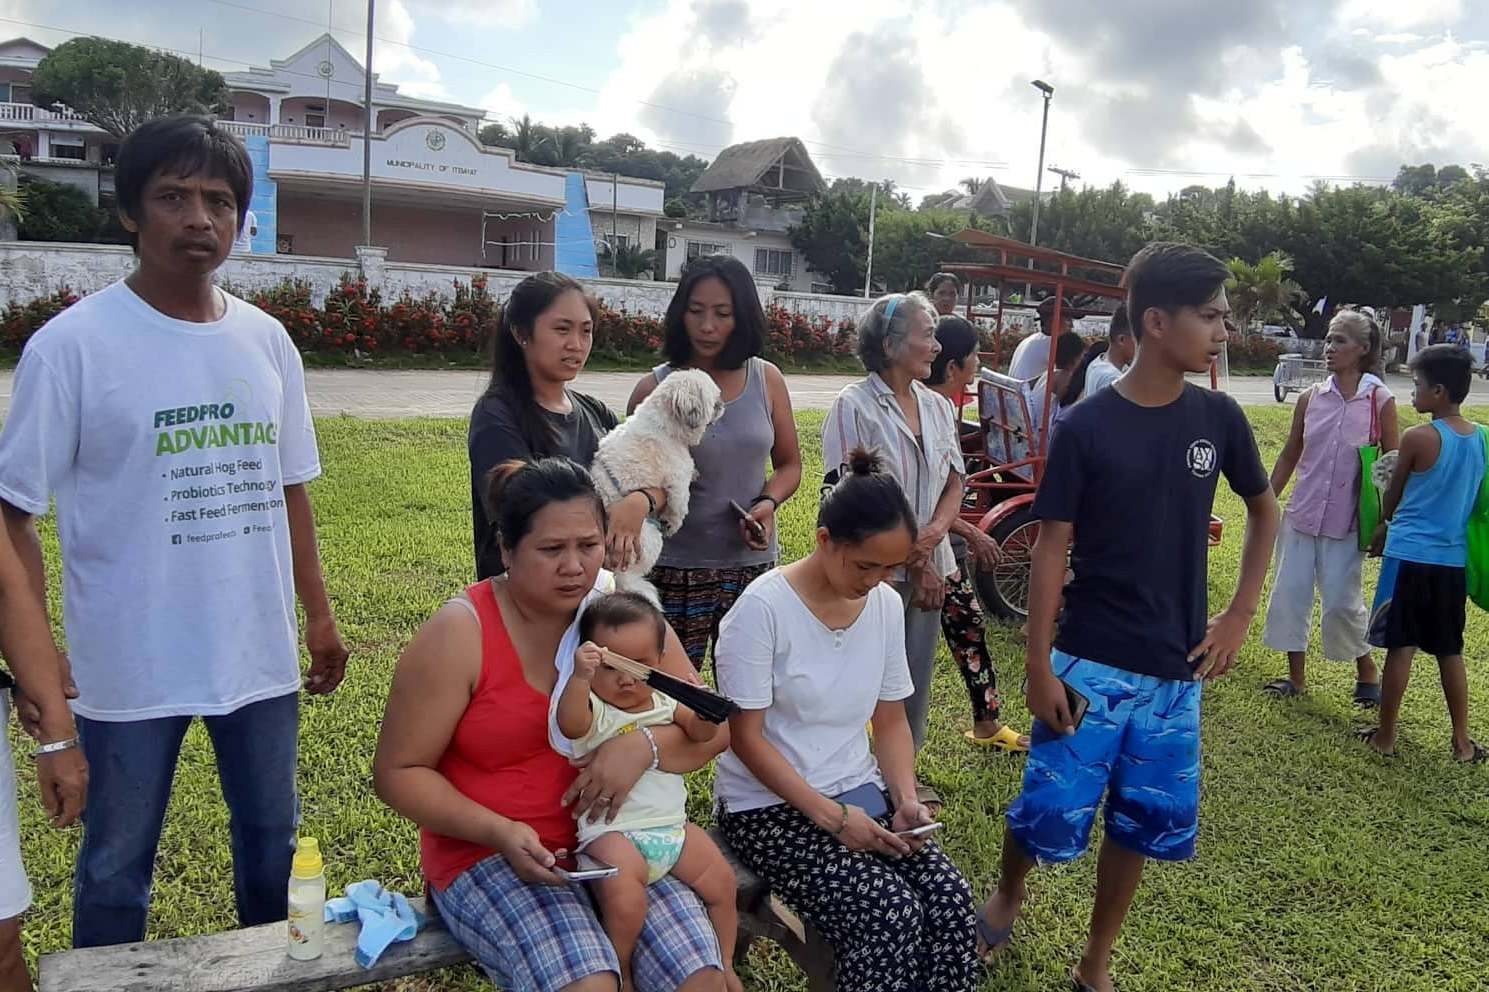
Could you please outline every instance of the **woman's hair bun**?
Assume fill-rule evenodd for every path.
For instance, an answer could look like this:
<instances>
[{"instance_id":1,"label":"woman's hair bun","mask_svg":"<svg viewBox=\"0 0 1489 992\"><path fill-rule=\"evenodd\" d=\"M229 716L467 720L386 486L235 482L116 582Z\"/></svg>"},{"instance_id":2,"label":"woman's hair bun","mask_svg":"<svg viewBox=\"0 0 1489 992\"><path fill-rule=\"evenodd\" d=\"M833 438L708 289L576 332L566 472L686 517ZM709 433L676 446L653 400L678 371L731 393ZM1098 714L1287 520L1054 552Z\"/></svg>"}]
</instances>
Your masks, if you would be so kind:
<instances>
[{"instance_id":1,"label":"woman's hair bun","mask_svg":"<svg viewBox=\"0 0 1489 992\"><path fill-rule=\"evenodd\" d=\"M875 449L870 449L860 446L849 452L847 456L847 464L850 474L858 476L866 476L879 473L882 469L883 460L881 454Z\"/></svg>"}]
</instances>

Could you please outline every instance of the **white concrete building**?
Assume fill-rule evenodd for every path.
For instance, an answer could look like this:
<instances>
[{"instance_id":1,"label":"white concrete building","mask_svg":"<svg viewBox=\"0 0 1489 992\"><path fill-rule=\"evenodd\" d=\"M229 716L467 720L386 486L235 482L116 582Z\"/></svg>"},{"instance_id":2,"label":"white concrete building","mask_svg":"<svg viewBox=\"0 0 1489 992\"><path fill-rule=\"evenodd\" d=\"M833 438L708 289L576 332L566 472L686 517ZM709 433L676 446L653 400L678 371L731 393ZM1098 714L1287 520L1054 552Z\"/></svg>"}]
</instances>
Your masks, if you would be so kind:
<instances>
[{"instance_id":1,"label":"white concrete building","mask_svg":"<svg viewBox=\"0 0 1489 992\"><path fill-rule=\"evenodd\" d=\"M593 274L595 244L614 229L618 241L654 242L656 219L662 215L664 184L647 180L597 175L518 162L510 149L483 146L476 137L485 114L483 109L407 97L374 75L371 150L373 244L387 247L390 261L538 270L556 267L577 274ZM230 130L243 136L255 163L254 211L259 231L253 251L350 258L363 239L361 213L365 76L361 64L328 33L270 66L225 75L232 94Z\"/></svg>"},{"instance_id":2,"label":"white concrete building","mask_svg":"<svg viewBox=\"0 0 1489 992\"><path fill-rule=\"evenodd\" d=\"M677 279L688 259L707 254L732 254L750 268L757 283L794 292L831 292L825 281L808 270L802 257L793 247L786 231L800 221L806 200L823 188L823 182L799 138L779 138L734 145L723 150L692 187L691 199L701 202L698 217L658 219L656 244L666 280Z\"/></svg>"},{"instance_id":3,"label":"white concrete building","mask_svg":"<svg viewBox=\"0 0 1489 992\"><path fill-rule=\"evenodd\" d=\"M31 78L37 65L51 50L47 47L23 37L0 42L0 156L17 167L22 174L53 182L76 186L86 192L94 203L112 202L113 188L112 164L118 148L117 139L63 107L41 108L31 103Z\"/></svg>"}]
</instances>

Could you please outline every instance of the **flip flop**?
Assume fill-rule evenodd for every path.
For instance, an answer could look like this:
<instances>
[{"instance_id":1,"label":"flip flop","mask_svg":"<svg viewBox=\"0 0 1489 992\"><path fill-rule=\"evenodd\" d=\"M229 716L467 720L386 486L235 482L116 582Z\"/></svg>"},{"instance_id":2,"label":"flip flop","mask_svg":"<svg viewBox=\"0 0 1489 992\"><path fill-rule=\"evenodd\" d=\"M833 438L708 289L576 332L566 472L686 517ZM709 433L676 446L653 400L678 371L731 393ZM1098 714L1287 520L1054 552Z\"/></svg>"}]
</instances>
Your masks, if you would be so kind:
<instances>
[{"instance_id":1,"label":"flip flop","mask_svg":"<svg viewBox=\"0 0 1489 992\"><path fill-rule=\"evenodd\" d=\"M1459 763L1476 765L1484 763L1489 760L1489 749L1477 742L1471 740L1472 753L1469 758L1458 758L1455 753L1455 758Z\"/></svg>"},{"instance_id":2,"label":"flip flop","mask_svg":"<svg viewBox=\"0 0 1489 992\"><path fill-rule=\"evenodd\" d=\"M1354 704L1363 709L1375 709L1380 705L1381 697L1381 686L1379 682L1362 682L1356 681L1353 699Z\"/></svg>"},{"instance_id":3,"label":"flip flop","mask_svg":"<svg viewBox=\"0 0 1489 992\"><path fill-rule=\"evenodd\" d=\"M1380 727L1367 727L1354 730L1354 737L1368 746L1377 754L1385 758L1393 758L1397 755L1395 751L1385 752L1380 751L1373 746L1372 741L1379 732Z\"/></svg>"},{"instance_id":4,"label":"flip flop","mask_svg":"<svg viewBox=\"0 0 1489 992\"><path fill-rule=\"evenodd\" d=\"M990 737L980 737L972 730L964 731L964 739L977 746L997 749L1009 753L1028 753L1029 745L1018 732L1005 725L997 733Z\"/></svg>"},{"instance_id":5,"label":"flip flop","mask_svg":"<svg viewBox=\"0 0 1489 992\"><path fill-rule=\"evenodd\" d=\"M1012 924L1003 928L994 928L980 910L976 915L976 928L977 934L984 946L980 956L981 961L986 964L1003 951L1010 945L1013 928Z\"/></svg>"},{"instance_id":6,"label":"flip flop","mask_svg":"<svg viewBox=\"0 0 1489 992\"><path fill-rule=\"evenodd\" d=\"M1264 685L1261 692L1274 699L1289 699L1298 697L1304 694L1288 679L1283 678L1275 680Z\"/></svg>"}]
</instances>

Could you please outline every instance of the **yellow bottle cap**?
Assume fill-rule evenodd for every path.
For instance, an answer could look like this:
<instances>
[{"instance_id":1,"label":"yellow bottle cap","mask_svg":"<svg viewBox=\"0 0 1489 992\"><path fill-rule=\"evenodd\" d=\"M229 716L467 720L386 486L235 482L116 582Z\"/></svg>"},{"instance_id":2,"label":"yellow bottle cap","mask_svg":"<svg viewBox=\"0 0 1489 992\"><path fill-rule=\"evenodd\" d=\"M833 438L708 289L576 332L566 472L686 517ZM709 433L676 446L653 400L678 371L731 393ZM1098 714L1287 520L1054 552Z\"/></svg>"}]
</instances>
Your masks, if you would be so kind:
<instances>
[{"instance_id":1,"label":"yellow bottle cap","mask_svg":"<svg viewBox=\"0 0 1489 992\"><path fill-rule=\"evenodd\" d=\"M296 850L292 864L292 875L297 878L310 879L323 875L323 862L316 837L305 836L298 838Z\"/></svg>"}]
</instances>

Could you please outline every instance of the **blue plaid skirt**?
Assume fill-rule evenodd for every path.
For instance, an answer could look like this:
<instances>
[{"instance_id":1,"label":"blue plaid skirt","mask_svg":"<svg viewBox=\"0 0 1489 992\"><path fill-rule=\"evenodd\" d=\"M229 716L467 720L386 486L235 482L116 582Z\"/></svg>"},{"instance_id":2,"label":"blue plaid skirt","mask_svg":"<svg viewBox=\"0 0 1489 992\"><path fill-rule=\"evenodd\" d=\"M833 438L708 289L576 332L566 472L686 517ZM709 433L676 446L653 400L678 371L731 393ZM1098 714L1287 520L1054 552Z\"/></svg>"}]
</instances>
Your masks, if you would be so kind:
<instances>
[{"instance_id":1,"label":"blue plaid skirt","mask_svg":"<svg viewBox=\"0 0 1489 992\"><path fill-rule=\"evenodd\" d=\"M444 892L431 888L432 897L452 935L504 992L554 992L589 976L608 972L619 975L618 958L598 919L589 894L582 885L552 886L529 884L518 878L501 856L491 856L463 873ZM701 902L689 887L669 876L648 887L649 909L632 963L637 992L672 992L700 969L722 967L718 942Z\"/></svg>"}]
</instances>

